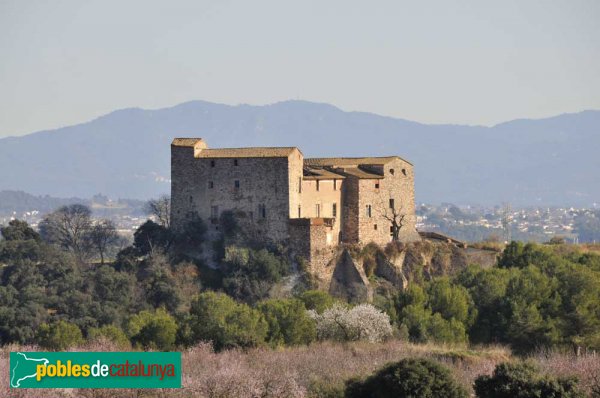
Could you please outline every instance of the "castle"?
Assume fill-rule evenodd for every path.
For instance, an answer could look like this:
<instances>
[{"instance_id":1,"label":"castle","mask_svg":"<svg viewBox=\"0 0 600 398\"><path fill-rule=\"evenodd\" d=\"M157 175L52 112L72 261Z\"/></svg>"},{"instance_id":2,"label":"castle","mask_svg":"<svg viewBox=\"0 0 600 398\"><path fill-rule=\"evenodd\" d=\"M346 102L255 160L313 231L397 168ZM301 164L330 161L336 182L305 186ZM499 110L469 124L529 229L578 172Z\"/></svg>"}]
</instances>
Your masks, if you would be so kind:
<instances>
[{"instance_id":1,"label":"castle","mask_svg":"<svg viewBox=\"0 0 600 398\"><path fill-rule=\"evenodd\" d=\"M205 141L199 138L175 138L171 145L171 224L176 229L182 227L193 213L208 221L208 236L215 239L223 232L220 217L225 210L234 212L241 228L264 240L286 244L310 262L314 268L324 267L327 260L327 253L331 253L342 243L365 245L371 241L383 246L395 238L403 242L420 240L415 227L414 181L413 165L399 156L351 158L305 158L297 147L224 148L210 149Z\"/></svg>"}]
</instances>

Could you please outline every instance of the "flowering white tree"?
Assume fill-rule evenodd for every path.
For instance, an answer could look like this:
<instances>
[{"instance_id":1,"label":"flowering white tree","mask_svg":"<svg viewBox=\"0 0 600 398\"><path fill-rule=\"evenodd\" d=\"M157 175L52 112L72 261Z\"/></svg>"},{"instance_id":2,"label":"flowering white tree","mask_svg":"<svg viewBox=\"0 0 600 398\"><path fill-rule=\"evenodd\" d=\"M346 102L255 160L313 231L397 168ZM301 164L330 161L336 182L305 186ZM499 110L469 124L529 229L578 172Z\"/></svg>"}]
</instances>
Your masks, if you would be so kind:
<instances>
[{"instance_id":1,"label":"flowering white tree","mask_svg":"<svg viewBox=\"0 0 600 398\"><path fill-rule=\"evenodd\" d=\"M388 315L380 311L371 305L367 304L362 304L352 308L348 308L340 304L337 304L320 314L313 310L309 311L309 315L316 321L317 329L317 335L319 339L328 339L340 341L350 341L365 340L371 342L379 342L392 335L392 329Z\"/></svg>"}]
</instances>

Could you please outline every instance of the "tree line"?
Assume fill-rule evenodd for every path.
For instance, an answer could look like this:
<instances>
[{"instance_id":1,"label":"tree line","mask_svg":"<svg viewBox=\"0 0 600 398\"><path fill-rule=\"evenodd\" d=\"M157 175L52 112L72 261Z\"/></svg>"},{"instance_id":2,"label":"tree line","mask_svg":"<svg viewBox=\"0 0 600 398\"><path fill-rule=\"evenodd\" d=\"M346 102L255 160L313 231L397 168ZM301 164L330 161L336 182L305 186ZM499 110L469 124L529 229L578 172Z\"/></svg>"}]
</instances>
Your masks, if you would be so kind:
<instances>
[{"instance_id":1,"label":"tree line","mask_svg":"<svg viewBox=\"0 0 600 398\"><path fill-rule=\"evenodd\" d=\"M173 231L168 221L168 202L155 207L164 217L146 221L134 234L133 242L107 258L107 254L117 246L114 226L102 221L92 221L90 210L80 205L66 206L46 216L37 232L23 221L14 220L0 229L0 343L35 343L52 349L63 349L90 339L106 338L119 344L166 349L211 340L216 349L307 344L318 339L379 341L391 337L402 338L413 342L474 343L497 343L510 345L516 352L524 353L540 347L561 347L596 350L600 347L600 256L571 245L542 245L513 242L506 247L495 266L487 269L472 265L451 276L415 279L404 291L393 290L376 296L372 305L352 305L335 299L326 293L314 290L310 278L305 278L289 298L272 298L272 287L291 273L293 259L285 248L253 242L243 245L234 237L240 232L233 214L222 214L225 237L212 245L218 269L207 267L197 255L205 240L206 226L200 217L192 216L182 231Z\"/></svg>"}]
</instances>

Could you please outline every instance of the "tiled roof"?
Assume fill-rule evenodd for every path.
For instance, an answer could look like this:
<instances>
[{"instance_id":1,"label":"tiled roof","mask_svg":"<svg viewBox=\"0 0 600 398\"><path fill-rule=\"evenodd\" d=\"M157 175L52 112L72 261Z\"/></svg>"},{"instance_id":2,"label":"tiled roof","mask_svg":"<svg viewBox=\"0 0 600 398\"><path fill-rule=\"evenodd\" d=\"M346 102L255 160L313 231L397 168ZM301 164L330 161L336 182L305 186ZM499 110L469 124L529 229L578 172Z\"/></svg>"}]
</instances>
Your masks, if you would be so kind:
<instances>
[{"instance_id":1,"label":"tiled roof","mask_svg":"<svg viewBox=\"0 0 600 398\"><path fill-rule=\"evenodd\" d=\"M361 157L323 158L310 158L304 159L305 165L312 166L347 166L370 165L382 165L394 160L397 159L403 160L409 163L411 163L397 156L390 156L386 157Z\"/></svg>"},{"instance_id":2,"label":"tiled roof","mask_svg":"<svg viewBox=\"0 0 600 398\"><path fill-rule=\"evenodd\" d=\"M335 169L337 172L348 175L356 177L360 179L383 179L384 177L383 175L372 173L364 170L357 167L348 167L341 169Z\"/></svg>"},{"instance_id":3,"label":"tiled roof","mask_svg":"<svg viewBox=\"0 0 600 398\"><path fill-rule=\"evenodd\" d=\"M189 147L193 147L195 144L203 140L200 138L174 138L171 144L173 146Z\"/></svg>"},{"instance_id":4,"label":"tiled roof","mask_svg":"<svg viewBox=\"0 0 600 398\"><path fill-rule=\"evenodd\" d=\"M308 180L343 179L346 177L342 175L322 168L315 168L305 167L303 170L303 179Z\"/></svg>"},{"instance_id":5,"label":"tiled roof","mask_svg":"<svg viewBox=\"0 0 600 398\"><path fill-rule=\"evenodd\" d=\"M229 148L209 149L205 149L200 152L197 157L204 158L250 158L287 157L295 150L299 149L295 147L250 147L246 148Z\"/></svg>"}]
</instances>

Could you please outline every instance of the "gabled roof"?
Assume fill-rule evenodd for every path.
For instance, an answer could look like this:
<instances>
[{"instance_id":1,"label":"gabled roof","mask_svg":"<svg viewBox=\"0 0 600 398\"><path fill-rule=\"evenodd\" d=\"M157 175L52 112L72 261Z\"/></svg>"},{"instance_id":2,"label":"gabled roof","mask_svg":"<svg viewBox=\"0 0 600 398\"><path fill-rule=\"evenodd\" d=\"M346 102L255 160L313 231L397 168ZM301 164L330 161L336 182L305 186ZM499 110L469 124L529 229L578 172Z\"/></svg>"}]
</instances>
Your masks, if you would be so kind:
<instances>
[{"instance_id":1,"label":"gabled roof","mask_svg":"<svg viewBox=\"0 0 600 398\"><path fill-rule=\"evenodd\" d=\"M277 158L282 157L286 158L296 150L300 150L296 147L250 147L246 148L229 148L207 149L203 150L196 156L200 158L271 158L269 157Z\"/></svg>"},{"instance_id":2,"label":"gabled roof","mask_svg":"<svg viewBox=\"0 0 600 398\"><path fill-rule=\"evenodd\" d=\"M397 159L402 160L410 164L411 163L398 156L389 156L387 157L349 157L327 158L310 158L304 159L305 165L312 166L347 166L370 165L383 165Z\"/></svg>"}]
</instances>

